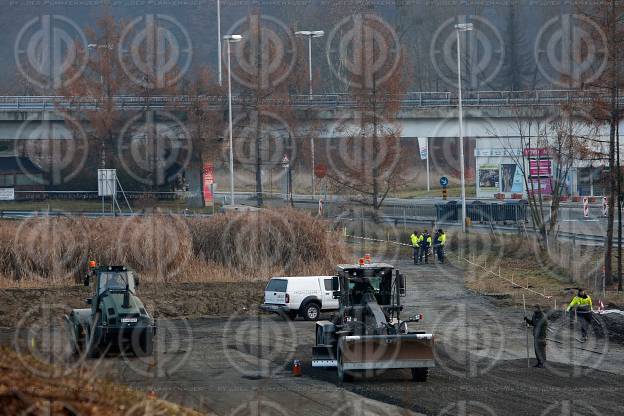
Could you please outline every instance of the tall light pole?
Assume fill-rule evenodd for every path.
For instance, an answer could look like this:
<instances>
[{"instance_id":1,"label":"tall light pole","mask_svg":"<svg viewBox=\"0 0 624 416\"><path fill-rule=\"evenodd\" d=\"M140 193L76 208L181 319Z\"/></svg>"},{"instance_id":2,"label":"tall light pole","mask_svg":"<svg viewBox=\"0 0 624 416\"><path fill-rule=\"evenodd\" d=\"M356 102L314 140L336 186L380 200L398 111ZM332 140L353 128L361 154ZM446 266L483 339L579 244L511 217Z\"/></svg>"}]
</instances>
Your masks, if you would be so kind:
<instances>
[{"instance_id":1,"label":"tall light pole","mask_svg":"<svg viewBox=\"0 0 624 416\"><path fill-rule=\"evenodd\" d=\"M309 98L312 99L313 91L312 59L312 38L324 37L324 31L296 31L295 35L308 38L308 61L309 69L308 67L309 75ZM315 166L315 148L314 139L312 136L311 141L311 147L312 169L312 194L314 200L315 198L315 174L314 170Z\"/></svg>"},{"instance_id":2,"label":"tall light pole","mask_svg":"<svg viewBox=\"0 0 624 416\"><path fill-rule=\"evenodd\" d=\"M473 23L464 23L462 24L456 24L455 26L457 37L457 54L458 76L458 107L459 129L460 164L461 179L462 216L462 231L466 233L466 202L465 179L464 141L463 120L462 91L461 59L461 42L460 33L473 30Z\"/></svg>"},{"instance_id":3,"label":"tall light pole","mask_svg":"<svg viewBox=\"0 0 624 416\"><path fill-rule=\"evenodd\" d=\"M221 13L220 0L217 0L217 19L218 41L218 78L219 86L222 86L222 48L221 25Z\"/></svg>"},{"instance_id":4,"label":"tall light pole","mask_svg":"<svg viewBox=\"0 0 624 416\"><path fill-rule=\"evenodd\" d=\"M227 49L228 81L228 106L229 128L229 144L230 148L229 151L230 173L230 194L231 198L230 205L234 206L234 174L233 139L233 132L232 109L232 100L231 77L231 43L242 41L242 36L234 34L224 36L223 38L227 43Z\"/></svg>"},{"instance_id":5,"label":"tall light pole","mask_svg":"<svg viewBox=\"0 0 624 416\"><path fill-rule=\"evenodd\" d=\"M318 38L324 36L324 31L298 31L294 34L301 37L308 37L308 47L309 81L309 95L312 96L313 92L312 81L313 83L312 68L312 48L311 50L312 42L312 38Z\"/></svg>"},{"instance_id":6,"label":"tall light pole","mask_svg":"<svg viewBox=\"0 0 624 416\"><path fill-rule=\"evenodd\" d=\"M101 63L103 59L99 54L98 59L99 59L100 75L100 80L101 96L102 100L110 95L108 89L109 89L105 82L103 71ZM93 50L97 51L102 50L107 50L112 51L115 47L111 44L96 44L92 43L87 45L87 51ZM106 166L106 146L104 140L102 140L101 149L101 167L103 170Z\"/></svg>"}]
</instances>

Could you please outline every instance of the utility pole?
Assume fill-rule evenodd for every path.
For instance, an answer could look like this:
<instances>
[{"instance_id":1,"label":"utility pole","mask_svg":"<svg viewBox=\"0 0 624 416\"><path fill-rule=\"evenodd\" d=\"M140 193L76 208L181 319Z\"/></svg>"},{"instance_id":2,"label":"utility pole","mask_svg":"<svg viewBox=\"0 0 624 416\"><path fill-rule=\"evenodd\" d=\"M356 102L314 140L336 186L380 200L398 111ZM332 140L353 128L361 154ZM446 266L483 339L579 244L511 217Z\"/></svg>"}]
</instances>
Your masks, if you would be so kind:
<instances>
[{"instance_id":1,"label":"utility pole","mask_svg":"<svg viewBox=\"0 0 624 416\"><path fill-rule=\"evenodd\" d=\"M456 24L455 26L457 37L457 54L458 76L458 107L459 129L460 164L461 182L462 218L462 231L466 233L466 202L465 179L464 141L463 120L462 93L461 57L461 40L460 33L473 30L473 23Z\"/></svg>"},{"instance_id":2,"label":"utility pole","mask_svg":"<svg viewBox=\"0 0 624 416\"><path fill-rule=\"evenodd\" d=\"M617 267L618 281L618 292L623 292L622 259L622 201L621 172L620 149L619 122L616 129L616 143L617 159L616 163L617 167L617 196L618 218L618 243L617 247L618 253L617 257L618 259ZM619 113L619 104L617 110ZM618 90L618 97L619 95L619 88Z\"/></svg>"},{"instance_id":3,"label":"utility pole","mask_svg":"<svg viewBox=\"0 0 624 416\"><path fill-rule=\"evenodd\" d=\"M217 0L217 20L218 42L218 80L219 86L222 86L222 47L221 24L221 9L220 0Z\"/></svg>"}]
</instances>

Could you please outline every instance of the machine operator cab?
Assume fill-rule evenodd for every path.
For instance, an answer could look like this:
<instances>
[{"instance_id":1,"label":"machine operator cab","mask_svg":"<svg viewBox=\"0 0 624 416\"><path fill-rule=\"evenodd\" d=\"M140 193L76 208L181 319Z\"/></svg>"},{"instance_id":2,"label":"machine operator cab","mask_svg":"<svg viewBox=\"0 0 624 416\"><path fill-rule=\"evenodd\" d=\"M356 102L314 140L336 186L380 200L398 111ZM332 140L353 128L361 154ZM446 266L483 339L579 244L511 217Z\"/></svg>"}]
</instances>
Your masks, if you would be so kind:
<instances>
[{"instance_id":1,"label":"machine operator cab","mask_svg":"<svg viewBox=\"0 0 624 416\"><path fill-rule=\"evenodd\" d=\"M337 275L333 277L332 289L334 290L334 297L341 299L341 307L351 307L360 305L374 299L376 303L386 309L392 307L401 309L399 298L405 296L406 292L404 276L391 265L384 263L368 263L362 262L358 264L342 264L337 266Z\"/></svg>"},{"instance_id":2,"label":"machine operator cab","mask_svg":"<svg viewBox=\"0 0 624 416\"><path fill-rule=\"evenodd\" d=\"M128 270L124 267L120 267L112 268L100 271L97 275L98 294L108 290L109 292L128 291L134 294L137 286L138 286L138 278L133 271Z\"/></svg>"},{"instance_id":3,"label":"machine operator cab","mask_svg":"<svg viewBox=\"0 0 624 416\"><path fill-rule=\"evenodd\" d=\"M360 260L360 264L352 265L337 265L337 274L334 278L334 289L338 283L340 290L334 292L334 297L339 299L340 309L338 314L334 316L333 323L338 326L349 330L352 335L375 334L394 334L408 331L407 323L415 319L401 320L400 314L403 309L400 298L405 296L405 280L402 274L391 265L384 263L372 263Z\"/></svg>"},{"instance_id":4,"label":"machine operator cab","mask_svg":"<svg viewBox=\"0 0 624 416\"><path fill-rule=\"evenodd\" d=\"M100 294L106 291L124 291L128 290L132 293L134 293L139 284L139 280L133 271L128 269L124 266L107 266L93 269L85 276L84 283L85 286L89 286L93 278L96 284L96 293Z\"/></svg>"},{"instance_id":5,"label":"machine operator cab","mask_svg":"<svg viewBox=\"0 0 624 416\"><path fill-rule=\"evenodd\" d=\"M95 285L95 296L99 297L107 294L122 293L126 295L124 301L125 304L130 295L136 295L136 289L139 285L139 278L135 273L124 266L105 266L107 267L92 268L85 277L84 282L84 286L89 286L93 278ZM92 300L88 298L87 303L92 305Z\"/></svg>"}]
</instances>

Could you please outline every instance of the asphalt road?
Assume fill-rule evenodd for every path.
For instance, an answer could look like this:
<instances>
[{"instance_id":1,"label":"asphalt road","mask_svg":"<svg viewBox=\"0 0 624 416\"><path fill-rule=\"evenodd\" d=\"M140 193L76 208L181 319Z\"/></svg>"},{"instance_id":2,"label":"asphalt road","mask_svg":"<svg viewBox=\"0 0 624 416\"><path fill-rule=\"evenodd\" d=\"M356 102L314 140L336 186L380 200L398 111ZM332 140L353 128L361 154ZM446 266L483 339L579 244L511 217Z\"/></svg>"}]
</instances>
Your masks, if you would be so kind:
<instances>
[{"instance_id":1,"label":"asphalt road","mask_svg":"<svg viewBox=\"0 0 624 416\"><path fill-rule=\"evenodd\" d=\"M465 289L462 272L450 265L413 266L408 261L398 261L397 265L408 277L407 314L419 312L425 314L425 321L418 325L436 334L436 367L431 373L427 383L413 383L407 371L397 370L342 385L337 382L334 370L313 369L310 365L311 346L314 338L314 323L300 321L288 322L271 315L247 315L189 320L161 320L155 361L113 354L101 360L88 360L88 366L97 368L97 374L141 389L154 390L157 395L203 411L223 415L267 414L272 415L383 415L416 413L430 415L596 415L603 416L624 414L624 347L593 337L582 347L590 351L583 351L568 327L553 325L550 337L562 343L551 342L548 347L550 363L547 369L527 368L525 328L522 323L522 311L497 305L493 299L475 295ZM303 361L303 377L292 377L289 364L295 359ZM2 329L0 333L0 342L13 343L13 329Z\"/></svg>"}]
</instances>

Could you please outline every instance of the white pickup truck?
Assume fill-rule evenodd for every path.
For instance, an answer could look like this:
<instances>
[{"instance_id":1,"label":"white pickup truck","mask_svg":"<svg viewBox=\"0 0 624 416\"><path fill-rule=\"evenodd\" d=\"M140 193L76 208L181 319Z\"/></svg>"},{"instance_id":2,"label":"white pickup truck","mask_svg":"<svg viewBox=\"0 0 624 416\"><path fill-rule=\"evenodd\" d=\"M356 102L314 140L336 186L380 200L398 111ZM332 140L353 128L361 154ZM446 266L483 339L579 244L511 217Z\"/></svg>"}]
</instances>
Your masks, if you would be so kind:
<instances>
[{"instance_id":1,"label":"white pickup truck","mask_svg":"<svg viewBox=\"0 0 624 416\"><path fill-rule=\"evenodd\" d=\"M265 299L264 304L260 306L262 310L282 314L284 314L291 319L295 319L299 315L309 321L316 321L319 317L321 311L333 311L339 309L339 301L333 297L332 284L332 276L299 276L297 277L273 277L268 283L265 289Z\"/></svg>"}]
</instances>

